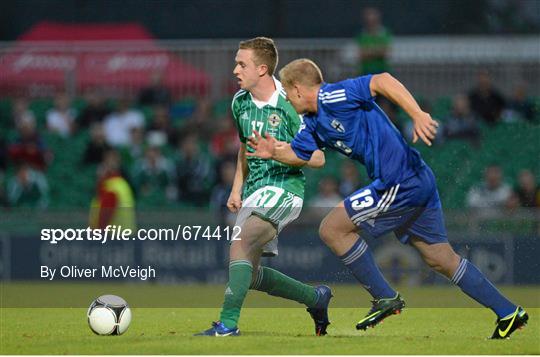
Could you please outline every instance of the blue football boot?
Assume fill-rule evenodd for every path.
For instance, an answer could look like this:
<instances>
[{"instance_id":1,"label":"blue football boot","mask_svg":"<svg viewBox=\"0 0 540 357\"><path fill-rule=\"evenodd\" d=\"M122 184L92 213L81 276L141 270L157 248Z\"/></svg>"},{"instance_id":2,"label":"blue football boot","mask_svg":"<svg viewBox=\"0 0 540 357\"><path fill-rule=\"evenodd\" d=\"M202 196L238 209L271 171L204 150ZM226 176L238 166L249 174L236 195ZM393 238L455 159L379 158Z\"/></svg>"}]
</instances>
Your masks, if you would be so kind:
<instances>
[{"instance_id":1,"label":"blue football boot","mask_svg":"<svg viewBox=\"0 0 540 357\"><path fill-rule=\"evenodd\" d=\"M317 304L313 307L307 308L307 311L311 316L314 321L315 325L315 334L318 336L322 336L327 334L327 326L330 325L328 314L328 308L331 298L333 297L331 289L325 285L321 285L315 287L318 297Z\"/></svg>"},{"instance_id":2,"label":"blue football boot","mask_svg":"<svg viewBox=\"0 0 540 357\"><path fill-rule=\"evenodd\" d=\"M222 322L218 321L216 322L212 322L212 327L200 333L193 335L196 336L203 336L220 337L235 336L239 336L241 331L237 328L227 328Z\"/></svg>"}]
</instances>

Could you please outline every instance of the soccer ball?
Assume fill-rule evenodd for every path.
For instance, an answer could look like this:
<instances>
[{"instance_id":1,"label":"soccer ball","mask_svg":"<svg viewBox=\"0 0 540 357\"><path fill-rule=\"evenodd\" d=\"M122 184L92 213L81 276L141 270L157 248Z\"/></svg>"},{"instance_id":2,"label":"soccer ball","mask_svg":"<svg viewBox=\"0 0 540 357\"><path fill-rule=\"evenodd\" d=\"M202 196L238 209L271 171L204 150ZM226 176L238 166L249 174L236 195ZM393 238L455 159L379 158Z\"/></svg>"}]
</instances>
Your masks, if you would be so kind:
<instances>
[{"instance_id":1,"label":"soccer ball","mask_svg":"<svg viewBox=\"0 0 540 357\"><path fill-rule=\"evenodd\" d=\"M114 295L102 295L93 301L88 310L87 313L88 322L89 326L94 333L100 335L121 335L127 330L130 324L132 315L129 307L126 301L121 297Z\"/></svg>"}]
</instances>

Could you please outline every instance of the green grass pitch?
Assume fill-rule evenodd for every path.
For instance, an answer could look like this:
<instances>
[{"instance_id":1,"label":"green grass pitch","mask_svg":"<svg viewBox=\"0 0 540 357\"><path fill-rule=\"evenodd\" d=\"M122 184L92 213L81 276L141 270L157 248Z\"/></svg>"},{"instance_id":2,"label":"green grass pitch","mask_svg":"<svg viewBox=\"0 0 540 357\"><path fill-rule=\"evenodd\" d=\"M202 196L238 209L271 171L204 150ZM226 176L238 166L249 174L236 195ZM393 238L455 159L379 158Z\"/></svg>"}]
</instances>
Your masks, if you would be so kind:
<instances>
[{"instance_id":1,"label":"green grass pitch","mask_svg":"<svg viewBox=\"0 0 540 357\"><path fill-rule=\"evenodd\" d=\"M3 284L1 296L0 323L0 353L5 354L540 354L540 292L538 287L502 289L506 294L524 304L530 316L529 324L525 329L515 332L509 340L486 340L494 328L494 316L488 309L476 308L456 300L460 295L455 288L400 288L410 307L400 315L389 317L380 325L365 332L355 330L354 326L357 320L366 313L369 299L359 288L348 286L333 286L336 296L330 310L331 325L325 338L313 336L313 326L308 314L297 304L273 306L269 303L280 300L260 293L251 293L242 314L240 324L242 336L237 338L192 337L193 333L206 329L219 313L218 306L199 307L174 305L175 298L189 293L193 296L216 296L217 301L222 292L223 286L182 286L81 284L61 285ZM129 330L123 336L95 336L86 325L86 307L55 307L46 293L49 289L56 291L57 303L66 306L70 300L76 301L83 295L89 303L96 293L114 293L125 297L133 308L133 319ZM18 295L21 306L33 306L23 299L33 292L33 298L41 297L47 307L17 307L14 296ZM169 305L174 307L150 307L150 301L161 295L165 301L156 300L155 305ZM358 307L347 306L354 301L358 301ZM196 304L210 304L202 299Z\"/></svg>"}]
</instances>

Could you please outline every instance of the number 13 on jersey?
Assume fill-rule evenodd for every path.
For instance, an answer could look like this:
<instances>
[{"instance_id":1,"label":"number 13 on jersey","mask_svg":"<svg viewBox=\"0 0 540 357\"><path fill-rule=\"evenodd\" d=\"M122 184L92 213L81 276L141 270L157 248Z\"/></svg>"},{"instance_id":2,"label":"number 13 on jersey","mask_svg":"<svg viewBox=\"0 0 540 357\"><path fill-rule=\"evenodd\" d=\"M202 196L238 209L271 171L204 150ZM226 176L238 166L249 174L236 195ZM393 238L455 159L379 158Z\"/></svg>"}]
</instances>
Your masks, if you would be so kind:
<instances>
[{"instance_id":1,"label":"number 13 on jersey","mask_svg":"<svg viewBox=\"0 0 540 357\"><path fill-rule=\"evenodd\" d=\"M351 202L351 207L356 210L358 210L369 207L373 205L374 201L373 197L371 195L371 191L370 189L366 189L361 192L355 195L350 197L349 199Z\"/></svg>"}]
</instances>

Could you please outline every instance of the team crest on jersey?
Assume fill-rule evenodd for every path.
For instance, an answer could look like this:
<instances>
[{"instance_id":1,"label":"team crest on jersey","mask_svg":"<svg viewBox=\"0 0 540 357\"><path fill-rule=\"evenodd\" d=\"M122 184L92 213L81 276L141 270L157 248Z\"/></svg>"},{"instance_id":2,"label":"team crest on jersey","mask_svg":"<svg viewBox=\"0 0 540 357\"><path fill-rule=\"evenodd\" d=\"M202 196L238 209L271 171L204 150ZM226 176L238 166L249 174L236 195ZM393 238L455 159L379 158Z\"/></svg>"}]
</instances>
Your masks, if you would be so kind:
<instances>
[{"instance_id":1,"label":"team crest on jersey","mask_svg":"<svg viewBox=\"0 0 540 357\"><path fill-rule=\"evenodd\" d=\"M345 131L345 129L342 123L335 119L333 119L331 123L331 126L336 130L341 133L344 133Z\"/></svg>"},{"instance_id":2,"label":"team crest on jersey","mask_svg":"<svg viewBox=\"0 0 540 357\"><path fill-rule=\"evenodd\" d=\"M351 154L352 153L352 149L346 145L340 140L339 140L335 142L334 146L338 149L345 153L347 155Z\"/></svg>"},{"instance_id":3,"label":"team crest on jersey","mask_svg":"<svg viewBox=\"0 0 540 357\"><path fill-rule=\"evenodd\" d=\"M268 121L269 123L272 127L276 127L280 124L281 120L281 119L275 112L268 117Z\"/></svg>"}]
</instances>

